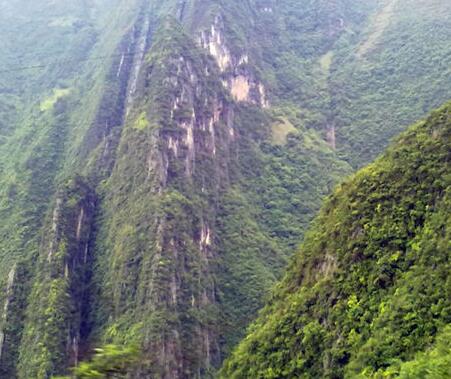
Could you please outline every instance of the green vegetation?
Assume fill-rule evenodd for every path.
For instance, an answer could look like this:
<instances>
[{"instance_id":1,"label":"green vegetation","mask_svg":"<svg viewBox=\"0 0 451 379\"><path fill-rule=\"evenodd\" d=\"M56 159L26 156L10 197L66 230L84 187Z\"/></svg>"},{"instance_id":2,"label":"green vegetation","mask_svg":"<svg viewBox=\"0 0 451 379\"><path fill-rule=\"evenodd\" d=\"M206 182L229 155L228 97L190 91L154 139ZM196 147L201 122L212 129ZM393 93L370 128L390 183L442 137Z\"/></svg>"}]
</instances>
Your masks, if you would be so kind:
<instances>
[{"instance_id":1,"label":"green vegetation","mask_svg":"<svg viewBox=\"0 0 451 379\"><path fill-rule=\"evenodd\" d=\"M37 378L46 378L53 374L64 372L68 362L76 360L74 356L80 348L81 331L80 326L83 321L83 304L87 286L89 257L86 250L89 242L95 199L89 186L80 179L77 178L66 183L58 190L51 216L49 215L48 229L44 229L41 251L37 265L36 274L28 303L25 326L20 347L18 370L18 377Z\"/></svg>"},{"instance_id":2,"label":"green vegetation","mask_svg":"<svg viewBox=\"0 0 451 379\"><path fill-rule=\"evenodd\" d=\"M352 170L347 164L339 161L334 153L315 131L308 131L302 128L300 116L286 108L269 116L256 107L242 106L235 110L236 124L240 138L236 153L239 158L233 167L232 185L220 199L220 206L217 212L219 270L218 281L222 314L220 331L223 343L223 351L227 354L244 335L245 328L255 317L270 289L280 276L291 252L297 245L314 214L319 208L323 197L330 192L336 182ZM287 115L286 121L296 127L296 131L288 136L286 144L282 146L272 144L272 126L281 115Z\"/></svg>"},{"instance_id":3,"label":"green vegetation","mask_svg":"<svg viewBox=\"0 0 451 379\"><path fill-rule=\"evenodd\" d=\"M451 58L449 54L449 41L451 37L450 20L448 16L451 12L451 3L445 0L420 1L414 0L388 1L377 17L372 17L362 33L361 39L356 43L353 36L345 36L340 40L331 70L329 85L333 106L333 112L337 127L338 149L354 167L360 167L376 157L387 145L388 141L402 131L408 125L425 116L427 112L440 106L451 98L451 94L445 89L451 86Z\"/></svg>"},{"instance_id":4,"label":"green vegetation","mask_svg":"<svg viewBox=\"0 0 451 379\"><path fill-rule=\"evenodd\" d=\"M147 113L143 112L136 121L134 125L134 128L140 130L146 129L149 125L146 114Z\"/></svg>"},{"instance_id":5,"label":"green vegetation","mask_svg":"<svg viewBox=\"0 0 451 379\"><path fill-rule=\"evenodd\" d=\"M141 359L137 348L131 347L122 348L114 345L106 345L105 347L96 349L95 353L90 361L80 363L78 366L73 369L73 374L69 377L53 377L53 379L87 379L92 378L103 379L124 378L131 368Z\"/></svg>"},{"instance_id":6,"label":"green vegetation","mask_svg":"<svg viewBox=\"0 0 451 379\"><path fill-rule=\"evenodd\" d=\"M0 266L0 339L0 377L11 379L46 379L51 375L66 375L80 357L87 358L94 345L138 345L146 358L138 365L141 376L210 377L243 336L247 325L254 320L325 197L344 177L382 151L390 138L438 104L451 98L448 0L421 1L417 7L409 0L388 5L378 0L320 0L314 1L236 0L108 0L38 1L2 1L0 17ZM243 86L249 85L248 101L235 101L227 87L237 76ZM221 71L216 58L201 47L203 39L221 45L209 50L230 63ZM308 338L313 338L322 325L312 324ZM360 293L349 302L363 305ZM399 358L423 361L422 355ZM401 361L387 368L401 370ZM365 356L355 360L366 366ZM392 259L399 262L396 250Z\"/></svg>"},{"instance_id":7,"label":"green vegetation","mask_svg":"<svg viewBox=\"0 0 451 379\"><path fill-rule=\"evenodd\" d=\"M66 96L70 93L70 89L53 89L53 94L42 102L41 102L40 106L40 110L42 111L46 111L50 110L54 107L57 102L57 101Z\"/></svg>"},{"instance_id":8,"label":"green vegetation","mask_svg":"<svg viewBox=\"0 0 451 379\"><path fill-rule=\"evenodd\" d=\"M333 195L328 199L306 235L305 240L283 281L276 287L271 300L223 368L222 378L290 378L294 377L329 378L342 378L420 377L423 371L430 377L445 378L439 374L449 367L449 348L444 341L449 333L451 303L449 295L450 267L449 257L451 225L450 213L451 201L450 145L451 141L451 103L402 134L384 155L337 188Z\"/></svg>"},{"instance_id":9,"label":"green vegetation","mask_svg":"<svg viewBox=\"0 0 451 379\"><path fill-rule=\"evenodd\" d=\"M427 379L437 379L446 378L451 371L451 349L449 341L451 340L451 329L449 325L445 327L444 331L438 334L432 349L417 355L414 360L402 363L398 371L400 379L411 379L420 377ZM391 373L395 373L392 369Z\"/></svg>"},{"instance_id":10,"label":"green vegetation","mask_svg":"<svg viewBox=\"0 0 451 379\"><path fill-rule=\"evenodd\" d=\"M150 85L140 88L137 102L123 130L112 175L105 182L102 189L101 224L97 235L94 279L99 285L94 304L94 324L100 339L119 344L136 336L146 355L160 357L152 365L142 361L141 376L158 376L166 369L172 377L184 376L193 377L200 372L204 373L217 364L218 348L214 344L217 334L218 305L215 300L214 283L214 248L211 234L215 220L215 205L223 173L220 165L226 164L227 133L223 118L217 122L215 138L218 142L216 154L211 154L211 134L193 124L193 114L200 115L195 122L208 124L216 105L229 106L215 67L205 53L196 46L182 28L173 20L166 20L154 34L154 44L147 55L143 69ZM174 356L161 359L160 349L172 349L182 362L176 362ZM204 76L206 70L212 74Z\"/></svg>"},{"instance_id":11,"label":"green vegetation","mask_svg":"<svg viewBox=\"0 0 451 379\"><path fill-rule=\"evenodd\" d=\"M278 145L284 145L286 144L288 135L297 131L297 129L286 119L280 119L282 120L277 120L272 126L272 140L273 144Z\"/></svg>"},{"instance_id":12,"label":"green vegetation","mask_svg":"<svg viewBox=\"0 0 451 379\"><path fill-rule=\"evenodd\" d=\"M0 354L0 377L16 378L19 355L27 356L36 346L27 346L21 343L24 328L31 332L44 326L43 313L33 315L25 328L28 306L37 312L39 299L29 297L37 276L42 277L43 265L36 264L42 248L41 241L51 228L49 215L52 211L57 190L67 177L74 177L73 158L70 169L63 169L65 158L76 144L73 136L79 126L89 126L97 110L83 105L83 100L96 105L96 97L90 86L95 87L104 82L104 63L99 67L92 64L87 58L111 54L111 44L115 48L124 31L122 26L130 22L129 13L137 5L129 0L126 7L117 5L123 18L108 21L110 14L106 11L113 3L97 2L88 7L82 1L56 3L52 1L44 1L37 3L19 1L2 5L0 16L0 37L3 50L0 60L2 64L0 102L0 217L0 303L4 312L0 324L1 332L5 332L5 339ZM53 20L69 14L78 20L71 25L49 27ZM64 298L64 286L60 287L56 283L51 294L55 296L42 297L43 303L56 301L60 292ZM11 296L6 293L7 279L13 267L18 269L14 278ZM46 356L46 361L56 361L65 350L60 348L61 341L57 341L57 352L54 357ZM49 325L46 331L56 338L63 333ZM43 356L29 354L30 364L36 360L42 361ZM8 309L3 308L7 297L10 301ZM106 32L107 38L99 37L99 31ZM57 314L51 321L58 323ZM42 283L43 288L50 283ZM42 103L46 111L42 112Z\"/></svg>"}]
</instances>

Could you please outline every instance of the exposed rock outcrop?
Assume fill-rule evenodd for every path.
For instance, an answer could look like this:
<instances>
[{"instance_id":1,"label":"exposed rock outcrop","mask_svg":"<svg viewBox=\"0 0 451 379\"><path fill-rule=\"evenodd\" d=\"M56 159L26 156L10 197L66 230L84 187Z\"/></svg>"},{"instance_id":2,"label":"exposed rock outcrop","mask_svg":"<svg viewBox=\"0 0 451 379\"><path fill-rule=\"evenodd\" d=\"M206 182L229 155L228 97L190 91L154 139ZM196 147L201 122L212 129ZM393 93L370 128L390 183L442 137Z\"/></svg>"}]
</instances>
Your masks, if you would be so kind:
<instances>
[{"instance_id":1,"label":"exposed rock outcrop","mask_svg":"<svg viewBox=\"0 0 451 379\"><path fill-rule=\"evenodd\" d=\"M214 57L223 76L223 82L225 86L230 92L232 96L236 101L250 103L265 107L269 106L264 85L257 77L249 61L250 59L248 53L237 54L232 52L227 43L224 31L224 20L219 14L215 19L209 30L201 31L199 39L199 45L210 53Z\"/></svg>"},{"instance_id":2,"label":"exposed rock outcrop","mask_svg":"<svg viewBox=\"0 0 451 379\"><path fill-rule=\"evenodd\" d=\"M9 305L11 301L12 291L16 273L16 265L13 265L8 275L7 284L5 292L3 309L1 314L0 323L0 360L1 360L4 342L5 340L5 333L3 328L7 321L8 313L9 309Z\"/></svg>"},{"instance_id":3,"label":"exposed rock outcrop","mask_svg":"<svg viewBox=\"0 0 451 379\"><path fill-rule=\"evenodd\" d=\"M27 314L27 322L22 341L23 348L20 358L19 377L41 377L62 373L67 368L78 363L83 347L83 339L87 337L86 318L88 296L87 289L90 283L91 261L89 250L96 199L92 190L80 177L69 181L61 188L55 200L53 211L44 234L38 265L38 273L34 282ZM40 359L30 361L31 354Z\"/></svg>"}]
</instances>

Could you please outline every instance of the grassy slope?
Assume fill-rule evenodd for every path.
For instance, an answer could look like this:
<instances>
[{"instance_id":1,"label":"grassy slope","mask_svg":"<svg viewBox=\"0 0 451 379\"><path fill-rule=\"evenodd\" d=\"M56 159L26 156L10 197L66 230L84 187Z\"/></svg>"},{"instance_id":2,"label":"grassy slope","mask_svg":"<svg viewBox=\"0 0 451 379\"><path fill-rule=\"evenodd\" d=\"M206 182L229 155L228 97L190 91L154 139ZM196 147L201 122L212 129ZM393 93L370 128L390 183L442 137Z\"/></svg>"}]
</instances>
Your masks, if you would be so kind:
<instances>
[{"instance_id":1,"label":"grassy slope","mask_svg":"<svg viewBox=\"0 0 451 379\"><path fill-rule=\"evenodd\" d=\"M451 105L448 104L402 134L386 153L340 186L326 202L307 235L303 244L283 281L275 289L274 297L224 367L222 377L231 378L352 377L378 377L384 372L394 374L399 371L400 363L414 358L416 352L426 350L434 341L434 336L451 321L449 317L450 304L449 299L450 183Z\"/></svg>"}]
</instances>

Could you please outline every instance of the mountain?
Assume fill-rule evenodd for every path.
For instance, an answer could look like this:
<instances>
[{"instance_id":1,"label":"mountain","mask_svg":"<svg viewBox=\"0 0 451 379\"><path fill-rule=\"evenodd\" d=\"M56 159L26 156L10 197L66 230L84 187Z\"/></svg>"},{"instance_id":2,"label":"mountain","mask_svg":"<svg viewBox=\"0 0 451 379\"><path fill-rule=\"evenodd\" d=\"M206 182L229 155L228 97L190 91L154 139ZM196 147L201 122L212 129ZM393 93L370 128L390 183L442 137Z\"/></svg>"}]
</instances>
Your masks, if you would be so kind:
<instances>
[{"instance_id":1,"label":"mountain","mask_svg":"<svg viewBox=\"0 0 451 379\"><path fill-rule=\"evenodd\" d=\"M0 378L45 378L64 373L103 344L139 344L146 358L131 377L193 378L211 376L241 338L298 245L322 201L337 183L383 151L391 137L451 97L450 52L450 3L446 0L353 1L343 0L298 1L290 0L104 0L44 1L0 0L0 176Z\"/></svg>"},{"instance_id":2,"label":"mountain","mask_svg":"<svg viewBox=\"0 0 451 379\"><path fill-rule=\"evenodd\" d=\"M451 367L449 345L445 342L450 332L450 301L451 165L451 104L449 103L402 134L390 148L372 164L366 167L341 184L327 200L309 230L284 279L277 286L269 303L249 330L248 334L225 364L222 374L223 378L290 378L297 377L320 378L362 378L403 377L446 378Z\"/></svg>"}]
</instances>

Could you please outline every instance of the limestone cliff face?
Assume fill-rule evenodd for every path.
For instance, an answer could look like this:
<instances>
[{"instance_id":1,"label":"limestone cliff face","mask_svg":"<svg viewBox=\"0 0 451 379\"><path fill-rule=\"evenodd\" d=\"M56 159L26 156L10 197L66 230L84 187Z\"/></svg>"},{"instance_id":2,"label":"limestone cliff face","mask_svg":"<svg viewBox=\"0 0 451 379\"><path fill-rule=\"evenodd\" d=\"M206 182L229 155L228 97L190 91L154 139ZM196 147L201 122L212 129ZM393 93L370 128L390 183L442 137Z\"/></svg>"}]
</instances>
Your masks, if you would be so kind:
<instances>
[{"instance_id":1,"label":"limestone cliff face","mask_svg":"<svg viewBox=\"0 0 451 379\"><path fill-rule=\"evenodd\" d=\"M81 169L91 185L81 178L74 179L57 194L44 230L36 276L33 281L23 334L18 369L19 378L40 377L66 372L92 349L91 340L95 334L95 343L137 341L145 351L146 361L130 375L139 378L149 376L169 379L203 377L213 371L221 362L220 333L220 302L217 274L220 269L217 243L216 216L221 196L230 187L232 166L237 164L237 145L240 139L235 117L235 105L268 107L264 85L259 79L246 52L236 54L228 44L221 14L214 16L210 29L195 28L189 35L173 20L165 21L155 36L147 2L143 0L143 8L135 24L127 30L116 50L96 116L86 133L77 153L77 161L88 163ZM8 309L11 289L7 286L4 319ZM3 346L3 328L0 335ZM94 223L98 232L93 234Z\"/></svg>"},{"instance_id":2,"label":"limestone cliff face","mask_svg":"<svg viewBox=\"0 0 451 379\"><path fill-rule=\"evenodd\" d=\"M152 38L152 43L132 86L134 101L128 105L111 175L102 190L100 210L102 222L96 241L96 262L100 273L95 280L103 284L93 308L106 309L98 314L96 322L102 326L105 341L118 341L138 337L149 360L132 374L137 377L148 376L175 379L207 376L221 362L220 335L220 309L217 273L220 268L217 243L216 216L221 195L230 187L231 167L237 164L237 145L240 139L235 117L235 105L268 107L265 90L245 52L239 54L233 53L226 40L222 18L219 13L208 30L195 29L188 35L175 21L165 21L160 29Z\"/></svg>"},{"instance_id":3,"label":"limestone cliff face","mask_svg":"<svg viewBox=\"0 0 451 379\"><path fill-rule=\"evenodd\" d=\"M99 239L102 243L98 260L106 275L100 279L106 284L102 298L111 298L111 317L105 323L106 330L119 330L125 334L135 329L144 338L143 345L152 362L143 365L135 374L137 378L149 375L165 378L183 378L203 376L220 362L219 352L217 308L215 226L216 207L220 192L227 188L229 181L229 166L238 134L235 129L233 104L220 79L217 65L176 25L170 22L157 33L155 44L149 52L138 79L137 103L131 108L118 148L116 164L106 186L102 210L105 225L100 229ZM109 306L108 302L99 304L100 309Z\"/></svg>"},{"instance_id":4,"label":"limestone cliff face","mask_svg":"<svg viewBox=\"0 0 451 379\"><path fill-rule=\"evenodd\" d=\"M224 29L224 22L222 17L219 13L215 18L209 29L200 32L199 41L199 45L210 53L215 59L222 74L224 86L229 90L233 98L239 102L245 102L265 107L269 106L264 85L257 77L248 54L244 51L238 54L233 52L228 45L227 38Z\"/></svg>"},{"instance_id":5,"label":"limestone cliff face","mask_svg":"<svg viewBox=\"0 0 451 379\"><path fill-rule=\"evenodd\" d=\"M16 265L13 265L8 275L7 284L4 296L3 305L3 309L1 314L0 323L1 327L0 328L0 358L1 360L5 338L5 333L3 328L6 324L8 318L8 314L10 310L10 303L12 299L13 291L13 287L16 276Z\"/></svg>"},{"instance_id":6,"label":"limestone cliff face","mask_svg":"<svg viewBox=\"0 0 451 379\"><path fill-rule=\"evenodd\" d=\"M95 117L85 134L82 142L78 148L76 159L84 165L86 161L90 162L83 170L86 176L94 177L97 182L104 179L110 175L115 161L115 154L120 138L123 125L127 116L130 111L137 96L137 88L139 84L139 74L142 67L145 55L152 42L152 26L148 0L142 0L141 5L141 12L133 24L126 30L114 52L114 58L108 70L100 102L97 107Z\"/></svg>"},{"instance_id":7,"label":"limestone cliff face","mask_svg":"<svg viewBox=\"0 0 451 379\"><path fill-rule=\"evenodd\" d=\"M221 363L230 334L238 335L255 312L265 291L275 279L275 265L279 268L284 260L269 231L259 224L257 204L249 201L241 179L252 180L266 172L265 163L271 163L269 99L275 88L266 82L259 56L264 47L255 46L252 35L260 17L275 18L277 10L275 1L246 2L154 0L137 1L123 6L137 9L133 21L119 29L122 34L108 47L111 58L103 79L85 93L88 99L97 99L92 106L93 115L73 141L65 141L71 150L60 177L69 178L55 194L44 224L42 241L25 294L17 292L15 284L26 275L20 265L12 268L1 298L0 321L0 370L6 358L18 363L18 370L12 370L19 379L43 378L67 372L68 368L89 355L93 348L106 343L126 344L135 343L142 347L144 357L139 367L130 372L130 377L179 379L209 377ZM238 41L232 30L235 12L240 12L252 26L242 25L243 40ZM313 160L294 161L293 166L310 167L320 161L312 150L299 149L292 155L313 154ZM232 318L225 310L232 297L246 304ZM17 330L10 329L13 314L21 319ZM275 174L270 179L262 178L263 185L278 183ZM232 286L228 287L231 271L235 271ZM258 146L264 139L266 152ZM16 311L20 303L26 314ZM284 158L279 155L276 171ZM278 188L277 196L288 191ZM291 203L288 194L283 201ZM242 292L237 283L244 283ZM220 325L227 318L227 326Z\"/></svg>"},{"instance_id":8,"label":"limestone cliff face","mask_svg":"<svg viewBox=\"0 0 451 379\"><path fill-rule=\"evenodd\" d=\"M18 262L10 268L7 279L6 286L0 295L0 299L3 301L0 310L0 378L5 378L14 377L15 373L15 361L19 349L20 339L20 333L24 320L24 316L25 310L23 306L26 299L28 288L27 282L29 281L29 268L22 262Z\"/></svg>"},{"instance_id":9,"label":"limestone cliff face","mask_svg":"<svg viewBox=\"0 0 451 379\"><path fill-rule=\"evenodd\" d=\"M42 238L42 246L38 264L38 274L35 279L26 316L26 325L22 339L22 353L20 357L18 376L33 378L45 377L65 367L76 364L80 357L81 340L86 337L84 325L87 309L87 295L86 286L89 282L91 259L89 249L95 205L95 196L90 188L79 177L64 185L58 193L54 202L54 206Z\"/></svg>"}]
</instances>

